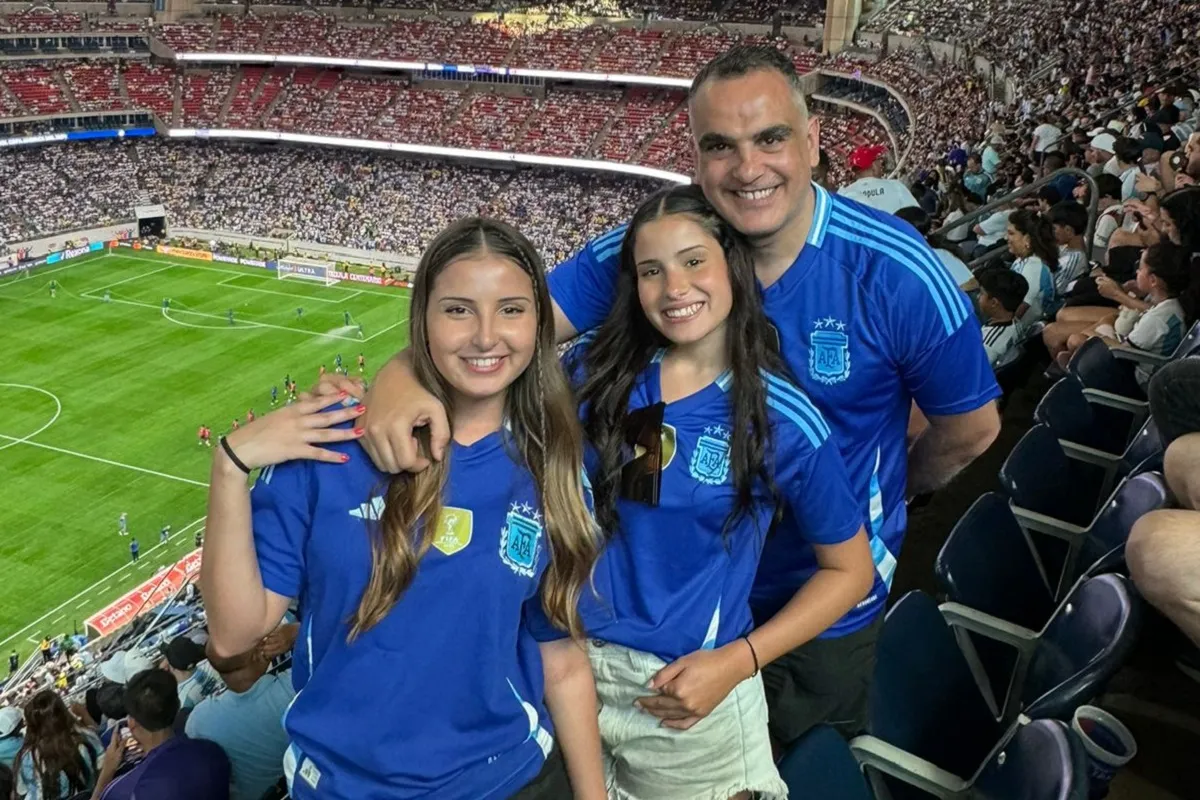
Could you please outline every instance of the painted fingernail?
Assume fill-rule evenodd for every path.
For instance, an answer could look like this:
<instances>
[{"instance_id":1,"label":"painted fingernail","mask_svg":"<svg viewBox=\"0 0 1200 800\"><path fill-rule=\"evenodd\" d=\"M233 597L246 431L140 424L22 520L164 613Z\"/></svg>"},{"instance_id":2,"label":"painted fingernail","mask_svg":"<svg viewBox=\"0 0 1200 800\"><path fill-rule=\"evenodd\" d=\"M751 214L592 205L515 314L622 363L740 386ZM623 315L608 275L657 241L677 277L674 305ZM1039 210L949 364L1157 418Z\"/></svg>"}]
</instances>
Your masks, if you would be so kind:
<instances>
[{"instance_id":1,"label":"painted fingernail","mask_svg":"<svg viewBox=\"0 0 1200 800\"><path fill-rule=\"evenodd\" d=\"M355 436L361 436L365 433L364 429L360 428L354 428L353 432Z\"/></svg>"},{"instance_id":2,"label":"painted fingernail","mask_svg":"<svg viewBox=\"0 0 1200 800\"><path fill-rule=\"evenodd\" d=\"M355 411L358 413L363 413L366 409L365 405L360 404L355 407Z\"/></svg>"},{"instance_id":3,"label":"painted fingernail","mask_svg":"<svg viewBox=\"0 0 1200 800\"><path fill-rule=\"evenodd\" d=\"M340 398L344 398L348 396L348 392L344 390L340 391L338 397Z\"/></svg>"},{"instance_id":4,"label":"painted fingernail","mask_svg":"<svg viewBox=\"0 0 1200 800\"><path fill-rule=\"evenodd\" d=\"M342 454L339 460L343 463L348 462L348 461L350 457L348 454Z\"/></svg>"}]
</instances>

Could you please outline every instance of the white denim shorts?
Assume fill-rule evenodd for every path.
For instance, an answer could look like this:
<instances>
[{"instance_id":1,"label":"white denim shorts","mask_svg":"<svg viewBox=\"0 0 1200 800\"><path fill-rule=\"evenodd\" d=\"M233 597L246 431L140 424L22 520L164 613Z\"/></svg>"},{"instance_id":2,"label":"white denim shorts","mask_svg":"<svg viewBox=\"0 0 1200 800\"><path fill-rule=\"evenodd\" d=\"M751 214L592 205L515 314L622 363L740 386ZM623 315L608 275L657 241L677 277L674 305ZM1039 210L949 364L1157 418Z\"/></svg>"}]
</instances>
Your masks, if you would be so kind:
<instances>
[{"instance_id":1,"label":"white denim shorts","mask_svg":"<svg viewBox=\"0 0 1200 800\"><path fill-rule=\"evenodd\" d=\"M666 663L660 657L618 645L590 640L588 650L600 702L599 725L603 746L609 800L725 800L747 790L766 800L785 800L789 794L772 758L765 695L760 674L742 682L707 716L687 731L661 727L660 719L634 706L635 699L651 694L645 685Z\"/></svg>"}]
</instances>

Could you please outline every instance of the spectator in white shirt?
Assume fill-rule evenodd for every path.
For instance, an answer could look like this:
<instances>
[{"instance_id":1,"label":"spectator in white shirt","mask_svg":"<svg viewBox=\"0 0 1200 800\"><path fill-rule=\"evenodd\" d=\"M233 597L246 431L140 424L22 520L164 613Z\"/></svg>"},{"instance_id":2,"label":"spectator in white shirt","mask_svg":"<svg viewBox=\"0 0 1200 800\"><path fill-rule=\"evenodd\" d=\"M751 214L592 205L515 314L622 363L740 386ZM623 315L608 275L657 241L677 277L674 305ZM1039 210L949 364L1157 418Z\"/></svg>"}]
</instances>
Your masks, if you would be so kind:
<instances>
[{"instance_id":1,"label":"spectator in white shirt","mask_svg":"<svg viewBox=\"0 0 1200 800\"><path fill-rule=\"evenodd\" d=\"M1025 300L1017 314L1022 326L1027 326L1042 320L1056 302L1054 275L1058 268L1058 254L1050 224L1042 217L1028 210L1023 209L1015 212L1009 217L1006 232L1006 239L1010 253L1016 258L1011 268L1022 275L1028 283L1028 289Z\"/></svg>"},{"instance_id":2,"label":"spectator in white shirt","mask_svg":"<svg viewBox=\"0 0 1200 800\"><path fill-rule=\"evenodd\" d=\"M901 181L883 178L884 170L884 162L883 158L886 148L880 145L865 145L857 147L851 154L849 164L857 179L853 182L839 189L838 193L882 211L893 214L900 209L919 205L907 186Z\"/></svg>"},{"instance_id":3,"label":"spectator in white shirt","mask_svg":"<svg viewBox=\"0 0 1200 800\"><path fill-rule=\"evenodd\" d=\"M980 291L978 299L979 310L985 321L982 330L982 338L989 362L994 367L1006 363L1006 355L1020 338L1020 330L1015 317L1028 291L1028 284L1021 274L1000 266L983 268L975 275Z\"/></svg>"},{"instance_id":4,"label":"spectator in white shirt","mask_svg":"<svg viewBox=\"0 0 1200 800\"><path fill-rule=\"evenodd\" d=\"M1048 217L1059 252L1058 269L1055 275L1055 288L1059 298L1064 297L1079 278L1086 274L1088 266L1088 259L1085 251L1084 240L1088 219L1087 210L1072 200L1058 203L1051 208Z\"/></svg>"}]
</instances>

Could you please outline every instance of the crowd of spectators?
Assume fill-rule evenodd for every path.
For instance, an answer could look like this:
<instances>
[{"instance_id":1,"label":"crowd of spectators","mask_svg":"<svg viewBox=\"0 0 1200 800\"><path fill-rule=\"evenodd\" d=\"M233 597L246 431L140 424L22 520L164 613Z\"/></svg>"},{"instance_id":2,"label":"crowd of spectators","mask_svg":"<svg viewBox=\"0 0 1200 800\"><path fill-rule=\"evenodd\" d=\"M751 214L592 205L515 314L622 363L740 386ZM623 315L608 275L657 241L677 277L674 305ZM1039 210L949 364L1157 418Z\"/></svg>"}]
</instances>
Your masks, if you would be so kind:
<instances>
[{"instance_id":1,"label":"crowd of spectators","mask_svg":"<svg viewBox=\"0 0 1200 800\"><path fill-rule=\"evenodd\" d=\"M529 234L549 260L563 258L589 238L617 225L658 183L648 180L556 170L501 171L335 150L140 141L101 145L81 144L14 150L0 162L0 183L13 189L0 197L0 240L11 242L129 219L132 212L131 187L138 187L167 207L170 226L230 231L253 236L270 236L418 256L435 233L460 215L487 213L507 219Z\"/></svg>"}]
</instances>

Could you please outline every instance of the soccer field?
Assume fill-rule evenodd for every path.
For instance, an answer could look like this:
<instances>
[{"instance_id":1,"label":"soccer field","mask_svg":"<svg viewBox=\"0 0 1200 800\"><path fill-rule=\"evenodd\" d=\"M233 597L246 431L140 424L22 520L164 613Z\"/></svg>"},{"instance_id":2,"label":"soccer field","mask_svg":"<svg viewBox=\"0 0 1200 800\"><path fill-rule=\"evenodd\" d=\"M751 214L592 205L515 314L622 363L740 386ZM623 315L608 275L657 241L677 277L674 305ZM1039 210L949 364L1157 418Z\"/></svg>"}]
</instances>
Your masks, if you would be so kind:
<instances>
[{"instance_id":1,"label":"soccer field","mask_svg":"<svg viewBox=\"0 0 1200 800\"><path fill-rule=\"evenodd\" d=\"M68 633L88 617L193 549L195 532L203 526L211 449L197 445L196 428L207 423L217 436L252 409L259 415L270 412L270 389L277 385L283 403L285 374L304 389L314 384L322 363L332 372L337 353L354 375L359 352L365 355L369 373L408 341L409 291L348 282L327 286L297 279L281 280L261 269L121 251L86 256L21 277L0 280L0 589L0 652L31 653L41 636ZM128 511L130 532L141 545L141 561L131 564L128 539L117 534L117 517ZM345 310L364 330L343 327ZM170 523L172 536L160 546L159 530ZM58 281L57 298L50 298L50 280Z\"/></svg>"}]
</instances>

